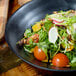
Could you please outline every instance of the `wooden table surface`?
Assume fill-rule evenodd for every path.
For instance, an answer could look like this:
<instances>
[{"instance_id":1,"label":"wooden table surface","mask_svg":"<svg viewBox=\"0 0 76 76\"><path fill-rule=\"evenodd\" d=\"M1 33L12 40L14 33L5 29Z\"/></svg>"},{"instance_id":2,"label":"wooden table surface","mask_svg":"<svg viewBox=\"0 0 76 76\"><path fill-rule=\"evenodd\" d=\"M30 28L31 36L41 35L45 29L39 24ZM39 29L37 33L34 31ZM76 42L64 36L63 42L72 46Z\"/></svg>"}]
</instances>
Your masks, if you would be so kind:
<instances>
[{"instance_id":1,"label":"wooden table surface","mask_svg":"<svg viewBox=\"0 0 76 76\"><path fill-rule=\"evenodd\" d=\"M0 53L0 58L3 60L0 60L0 71L1 69L3 73L0 74L0 76L50 76L57 75L55 76L59 75L63 75L61 74L66 75L66 73L60 72L51 72L39 69L32 66L24 62L20 59L9 49L8 45L5 41L4 39L4 42L0 43L0 47L2 47L2 51ZM22 1L18 3L18 1L18 0L10 0L9 5L8 18L22 5L26 2L29 1L31 0L19 0L20 1ZM4 72L5 71L7 72Z\"/></svg>"},{"instance_id":2,"label":"wooden table surface","mask_svg":"<svg viewBox=\"0 0 76 76\"><path fill-rule=\"evenodd\" d=\"M7 20L7 16L8 10L9 0L0 0L0 42L4 36L5 30L4 32L5 28L5 25Z\"/></svg>"}]
</instances>

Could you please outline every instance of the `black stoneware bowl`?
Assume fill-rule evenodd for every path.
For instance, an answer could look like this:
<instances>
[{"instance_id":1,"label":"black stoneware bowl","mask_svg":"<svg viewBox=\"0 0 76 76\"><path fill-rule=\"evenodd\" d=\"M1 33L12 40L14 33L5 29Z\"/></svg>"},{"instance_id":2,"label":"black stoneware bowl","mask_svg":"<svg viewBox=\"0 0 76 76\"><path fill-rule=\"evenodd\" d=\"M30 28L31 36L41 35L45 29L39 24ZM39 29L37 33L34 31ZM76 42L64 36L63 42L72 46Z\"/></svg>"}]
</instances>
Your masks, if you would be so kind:
<instances>
[{"instance_id":1,"label":"black stoneware bowl","mask_svg":"<svg viewBox=\"0 0 76 76\"><path fill-rule=\"evenodd\" d=\"M20 40L23 36L23 34L25 30L25 29L30 28L31 28L31 25L38 21L39 21L45 17L47 15L45 14L50 14L54 11L64 10L75 9L76 1L74 0L32 0L32 1L24 5L15 12L8 21L6 26L5 33L5 37L8 44L12 51L20 58L24 61L31 65L41 69L52 71L76 71L76 68L59 68L52 66L51 65L47 63L43 63L35 59L35 57L33 55L26 52L25 53L23 49L19 49L16 45L16 42Z\"/></svg>"}]
</instances>

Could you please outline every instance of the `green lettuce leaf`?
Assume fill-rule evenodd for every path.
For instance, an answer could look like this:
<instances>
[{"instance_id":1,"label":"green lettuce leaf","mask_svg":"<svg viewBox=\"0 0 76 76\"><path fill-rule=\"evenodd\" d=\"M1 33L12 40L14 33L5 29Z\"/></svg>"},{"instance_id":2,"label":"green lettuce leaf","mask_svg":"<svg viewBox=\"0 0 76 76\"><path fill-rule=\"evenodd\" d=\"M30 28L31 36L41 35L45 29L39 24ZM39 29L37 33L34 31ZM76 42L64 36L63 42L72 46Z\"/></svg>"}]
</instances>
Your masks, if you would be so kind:
<instances>
[{"instance_id":1,"label":"green lettuce leaf","mask_svg":"<svg viewBox=\"0 0 76 76\"><path fill-rule=\"evenodd\" d=\"M32 34L31 29L26 29L24 33L25 38L27 38L31 36Z\"/></svg>"},{"instance_id":2,"label":"green lettuce leaf","mask_svg":"<svg viewBox=\"0 0 76 76\"><path fill-rule=\"evenodd\" d=\"M39 42L43 42L48 36L47 32L42 29L38 32L39 36Z\"/></svg>"},{"instance_id":3,"label":"green lettuce leaf","mask_svg":"<svg viewBox=\"0 0 76 76\"><path fill-rule=\"evenodd\" d=\"M76 57L74 57L70 64L72 67L76 67Z\"/></svg>"}]
</instances>

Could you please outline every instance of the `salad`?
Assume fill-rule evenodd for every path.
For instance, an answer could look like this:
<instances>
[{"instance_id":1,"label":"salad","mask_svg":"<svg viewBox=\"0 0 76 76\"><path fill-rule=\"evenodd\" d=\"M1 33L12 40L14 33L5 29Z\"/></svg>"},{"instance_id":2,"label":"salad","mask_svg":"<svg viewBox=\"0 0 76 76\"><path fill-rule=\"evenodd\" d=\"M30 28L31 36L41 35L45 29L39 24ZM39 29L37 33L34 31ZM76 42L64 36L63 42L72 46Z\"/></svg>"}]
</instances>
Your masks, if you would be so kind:
<instances>
[{"instance_id":1,"label":"salad","mask_svg":"<svg viewBox=\"0 0 76 76\"><path fill-rule=\"evenodd\" d=\"M23 38L19 41L17 43L19 46L24 48L24 50L30 53L34 53L33 54L37 60L44 62L48 62L52 65L56 66L57 67L75 67L76 65L76 11L74 10L70 10L68 11L62 11L56 12L58 11L53 12L53 14L49 15L47 13L46 17L39 22L37 22L33 25L31 26L32 28L32 30L28 28L28 29L25 30Z\"/></svg>"}]
</instances>

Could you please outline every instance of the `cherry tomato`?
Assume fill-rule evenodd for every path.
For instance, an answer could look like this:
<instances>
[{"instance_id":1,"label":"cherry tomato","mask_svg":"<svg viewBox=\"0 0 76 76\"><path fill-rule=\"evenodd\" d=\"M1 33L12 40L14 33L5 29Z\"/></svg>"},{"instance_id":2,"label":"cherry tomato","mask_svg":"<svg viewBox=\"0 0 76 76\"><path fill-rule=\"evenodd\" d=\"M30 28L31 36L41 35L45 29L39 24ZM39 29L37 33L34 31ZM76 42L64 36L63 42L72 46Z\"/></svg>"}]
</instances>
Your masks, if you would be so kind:
<instances>
[{"instance_id":1,"label":"cherry tomato","mask_svg":"<svg viewBox=\"0 0 76 76\"><path fill-rule=\"evenodd\" d=\"M55 66L60 67L65 67L69 64L69 60L67 56L61 53L59 53L55 55L52 60L52 64Z\"/></svg>"},{"instance_id":2,"label":"cherry tomato","mask_svg":"<svg viewBox=\"0 0 76 76\"><path fill-rule=\"evenodd\" d=\"M45 59L46 57L46 55L42 49L38 48L38 47L37 45L34 49L34 54L35 58L41 61Z\"/></svg>"}]
</instances>

